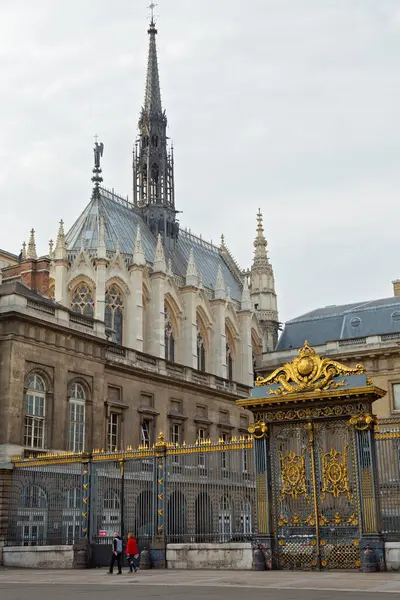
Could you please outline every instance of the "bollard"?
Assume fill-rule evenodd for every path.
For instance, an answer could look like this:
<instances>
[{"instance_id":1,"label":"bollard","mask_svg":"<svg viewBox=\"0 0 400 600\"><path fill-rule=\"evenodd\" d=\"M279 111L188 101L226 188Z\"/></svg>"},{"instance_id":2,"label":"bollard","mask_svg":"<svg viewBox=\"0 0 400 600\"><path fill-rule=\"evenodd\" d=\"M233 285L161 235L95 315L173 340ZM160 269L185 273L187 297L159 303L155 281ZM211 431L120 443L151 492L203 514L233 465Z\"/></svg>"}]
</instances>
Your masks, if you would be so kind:
<instances>
[{"instance_id":1,"label":"bollard","mask_svg":"<svg viewBox=\"0 0 400 600\"><path fill-rule=\"evenodd\" d=\"M258 571L265 571L266 567L265 563L265 559L263 551L259 548L258 548L254 551L253 558L253 570Z\"/></svg>"},{"instance_id":2,"label":"bollard","mask_svg":"<svg viewBox=\"0 0 400 600\"><path fill-rule=\"evenodd\" d=\"M377 556L374 550L370 546L366 546L363 557L363 561L362 572L367 573L377 572L378 568Z\"/></svg>"},{"instance_id":3,"label":"bollard","mask_svg":"<svg viewBox=\"0 0 400 600\"><path fill-rule=\"evenodd\" d=\"M139 566L140 570L146 570L151 569L151 559L150 552L148 548L145 548L140 554L140 559Z\"/></svg>"}]
</instances>

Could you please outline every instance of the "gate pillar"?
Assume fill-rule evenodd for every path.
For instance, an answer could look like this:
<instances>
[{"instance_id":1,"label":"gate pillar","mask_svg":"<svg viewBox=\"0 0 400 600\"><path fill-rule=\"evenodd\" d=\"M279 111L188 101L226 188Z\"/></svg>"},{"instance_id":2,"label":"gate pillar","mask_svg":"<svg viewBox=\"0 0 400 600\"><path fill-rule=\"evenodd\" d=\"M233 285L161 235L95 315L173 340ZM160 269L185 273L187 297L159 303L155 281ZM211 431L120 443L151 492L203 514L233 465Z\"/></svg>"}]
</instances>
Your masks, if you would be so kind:
<instances>
[{"instance_id":1,"label":"gate pillar","mask_svg":"<svg viewBox=\"0 0 400 600\"><path fill-rule=\"evenodd\" d=\"M357 454L359 487L359 493L361 508L361 516L362 536L360 541L361 557L362 564L365 549L368 547L374 550L376 554L380 570L386 570L385 561L384 542L382 534L381 515L378 484L377 479L377 468L374 429L376 422L375 417L371 414L354 415L350 420L350 425L355 427L356 433Z\"/></svg>"},{"instance_id":2,"label":"gate pillar","mask_svg":"<svg viewBox=\"0 0 400 600\"><path fill-rule=\"evenodd\" d=\"M254 437L254 458L256 478L256 511L257 517L256 542L262 546L266 558L267 568L275 568L276 566L272 558L273 554L272 550L273 540L271 525L272 525L271 500L271 480L270 455L268 429L264 422L259 421L249 427L249 433Z\"/></svg>"},{"instance_id":3,"label":"gate pillar","mask_svg":"<svg viewBox=\"0 0 400 600\"><path fill-rule=\"evenodd\" d=\"M156 503L155 501L156 512L155 519L156 531L153 537L151 547L151 559L153 567L157 569L161 569L166 568L166 548L165 525L165 513L166 473L166 458L167 444L162 433L160 433L155 447L155 474L156 480L155 484L156 496Z\"/></svg>"}]
</instances>

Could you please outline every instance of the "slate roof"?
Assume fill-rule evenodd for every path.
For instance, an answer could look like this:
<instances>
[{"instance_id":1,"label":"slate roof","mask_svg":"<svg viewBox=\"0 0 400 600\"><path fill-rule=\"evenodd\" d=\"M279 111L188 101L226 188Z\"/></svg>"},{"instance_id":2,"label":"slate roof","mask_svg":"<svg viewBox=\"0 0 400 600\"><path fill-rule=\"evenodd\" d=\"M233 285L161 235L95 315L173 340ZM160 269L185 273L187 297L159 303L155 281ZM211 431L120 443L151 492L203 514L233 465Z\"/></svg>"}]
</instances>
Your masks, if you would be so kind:
<instances>
[{"instance_id":1,"label":"slate roof","mask_svg":"<svg viewBox=\"0 0 400 600\"><path fill-rule=\"evenodd\" d=\"M311 346L322 345L330 341L344 340L377 335L381 335L400 332L400 297L392 297L383 299L349 304L338 306L329 306L317 309L291 320L286 323L276 348L277 351L290 349L301 348L306 338Z\"/></svg>"},{"instance_id":2,"label":"slate roof","mask_svg":"<svg viewBox=\"0 0 400 600\"><path fill-rule=\"evenodd\" d=\"M114 251L118 239L121 253L131 255L138 227L140 224L142 243L146 259L149 264L153 263L156 245L156 239L149 229L145 221L133 209L133 205L119 197L101 188L100 199L92 199L68 232L66 236L67 247L69 251L79 251L82 243L82 236L85 240L85 247L88 251L97 249L98 243L99 220L103 215L105 226L105 236L107 251ZM198 272L203 274L203 282L205 287L213 290L216 282L219 264L221 266L223 275L226 285L230 287L231 296L233 300L240 301L242 292L241 285L234 276L221 256L217 247L185 230L181 230L174 253L165 250L166 262L171 259L173 274L185 278L190 251L192 247L195 261Z\"/></svg>"}]
</instances>

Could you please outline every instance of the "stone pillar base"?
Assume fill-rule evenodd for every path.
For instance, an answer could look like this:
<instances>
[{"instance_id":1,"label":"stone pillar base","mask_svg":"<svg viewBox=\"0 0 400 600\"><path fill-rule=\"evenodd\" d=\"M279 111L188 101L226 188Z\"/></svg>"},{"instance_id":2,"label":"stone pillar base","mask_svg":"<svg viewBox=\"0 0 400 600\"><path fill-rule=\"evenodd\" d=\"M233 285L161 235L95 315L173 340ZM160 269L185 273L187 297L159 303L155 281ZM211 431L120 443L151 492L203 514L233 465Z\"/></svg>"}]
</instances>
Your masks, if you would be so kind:
<instances>
[{"instance_id":1,"label":"stone pillar base","mask_svg":"<svg viewBox=\"0 0 400 600\"><path fill-rule=\"evenodd\" d=\"M360 552L361 570L363 566L363 562L364 552L368 545L376 554L378 565L378 571L386 571L385 550L385 545L382 534L366 534L361 537L360 543Z\"/></svg>"},{"instance_id":2,"label":"stone pillar base","mask_svg":"<svg viewBox=\"0 0 400 600\"><path fill-rule=\"evenodd\" d=\"M275 570L279 568L276 555L275 548L275 540L273 536L265 534L255 534L253 538L253 553L259 547L261 548L264 554L266 566L266 570Z\"/></svg>"},{"instance_id":3,"label":"stone pillar base","mask_svg":"<svg viewBox=\"0 0 400 600\"><path fill-rule=\"evenodd\" d=\"M151 557L152 567L155 569L166 569L166 543L165 536L161 535L162 536L155 536L152 541L150 553Z\"/></svg>"},{"instance_id":4,"label":"stone pillar base","mask_svg":"<svg viewBox=\"0 0 400 600\"><path fill-rule=\"evenodd\" d=\"M87 538L82 538L75 543L73 549L74 556L73 561L73 569L84 569L89 568L91 559L91 550L89 542Z\"/></svg>"}]
</instances>

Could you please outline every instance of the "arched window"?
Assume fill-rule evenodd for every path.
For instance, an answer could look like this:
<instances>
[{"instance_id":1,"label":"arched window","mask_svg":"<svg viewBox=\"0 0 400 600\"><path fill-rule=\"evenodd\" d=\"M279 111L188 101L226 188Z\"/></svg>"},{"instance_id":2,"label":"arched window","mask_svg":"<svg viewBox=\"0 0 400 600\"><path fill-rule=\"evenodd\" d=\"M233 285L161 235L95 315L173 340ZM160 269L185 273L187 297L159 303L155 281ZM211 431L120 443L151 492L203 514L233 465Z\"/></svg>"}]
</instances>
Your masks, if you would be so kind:
<instances>
[{"instance_id":1,"label":"arched window","mask_svg":"<svg viewBox=\"0 0 400 600\"><path fill-rule=\"evenodd\" d=\"M82 385L78 383L72 383L69 389L69 419L68 442L68 447L71 452L83 452L85 444L85 402L86 398L84 389Z\"/></svg>"},{"instance_id":2,"label":"arched window","mask_svg":"<svg viewBox=\"0 0 400 600\"><path fill-rule=\"evenodd\" d=\"M219 532L221 535L223 541L228 541L229 537L232 532L232 514L231 505L229 500L225 495L221 500L219 506L219 513L218 517L219 521Z\"/></svg>"},{"instance_id":3,"label":"arched window","mask_svg":"<svg viewBox=\"0 0 400 600\"><path fill-rule=\"evenodd\" d=\"M45 448L45 429L46 407L46 392L44 380L38 374L30 374L27 380L27 389L25 395L25 408L24 431L24 447L31 448L41 449Z\"/></svg>"},{"instance_id":4,"label":"arched window","mask_svg":"<svg viewBox=\"0 0 400 600\"><path fill-rule=\"evenodd\" d=\"M24 486L21 492L18 504L17 521L17 526L18 532L24 546L34 546L46 543L48 506L46 494L41 487L34 485L32 486Z\"/></svg>"},{"instance_id":5,"label":"arched window","mask_svg":"<svg viewBox=\"0 0 400 600\"><path fill-rule=\"evenodd\" d=\"M206 371L205 348L205 342L202 329L198 320L197 323L197 369L200 371Z\"/></svg>"},{"instance_id":6,"label":"arched window","mask_svg":"<svg viewBox=\"0 0 400 600\"><path fill-rule=\"evenodd\" d=\"M241 500L240 523L240 527L241 533L246 534L252 534L252 514L251 505L248 500Z\"/></svg>"},{"instance_id":7,"label":"arched window","mask_svg":"<svg viewBox=\"0 0 400 600\"><path fill-rule=\"evenodd\" d=\"M76 287L72 295L71 307L73 311L84 315L90 317L94 317L94 297L93 292L87 284L81 281Z\"/></svg>"},{"instance_id":8,"label":"arched window","mask_svg":"<svg viewBox=\"0 0 400 600\"><path fill-rule=\"evenodd\" d=\"M234 380L233 379L233 364L232 349L231 345L229 341L227 341L226 346L226 359L227 375L227 379L230 381Z\"/></svg>"},{"instance_id":9,"label":"arched window","mask_svg":"<svg viewBox=\"0 0 400 600\"><path fill-rule=\"evenodd\" d=\"M123 336L123 323L124 301L123 295L118 286L113 284L106 290L105 304L105 327L113 331L113 340L118 344L122 344Z\"/></svg>"},{"instance_id":10,"label":"arched window","mask_svg":"<svg viewBox=\"0 0 400 600\"><path fill-rule=\"evenodd\" d=\"M113 531L120 529L121 520L120 501L119 492L110 489L105 492L103 502L102 529L106 531L110 537L113 535Z\"/></svg>"},{"instance_id":11,"label":"arched window","mask_svg":"<svg viewBox=\"0 0 400 600\"><path fill-rule=\"evenodd\" d=\"M175 343L174 330L172 322L167 306L165 304L164 308L165 324L165 359L172 362L174 361L175 353Z\"/></svg>"}]
</instances>

